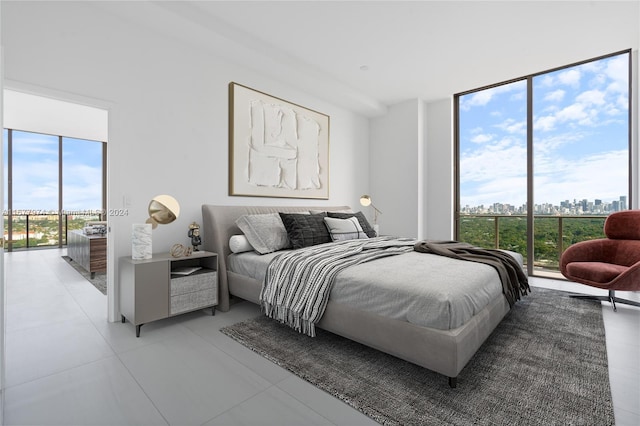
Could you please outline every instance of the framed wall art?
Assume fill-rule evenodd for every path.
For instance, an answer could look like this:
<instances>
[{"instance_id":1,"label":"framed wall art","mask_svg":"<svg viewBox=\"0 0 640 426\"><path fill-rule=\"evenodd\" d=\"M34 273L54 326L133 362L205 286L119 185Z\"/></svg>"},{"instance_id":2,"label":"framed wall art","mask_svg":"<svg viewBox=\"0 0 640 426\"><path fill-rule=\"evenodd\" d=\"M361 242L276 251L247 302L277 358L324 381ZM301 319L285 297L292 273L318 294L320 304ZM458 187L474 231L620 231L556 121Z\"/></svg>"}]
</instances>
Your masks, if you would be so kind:
<instances>
[{"instance_id":1,"label":"framed wall art","mask_svg":"<svg viewBox=\"0 0 640 426\"><path fill-rule=\"evenodd\" d=\"M329 116L233 82L229 86L229 195L240 196L329 199Z\"/></svg>"}]
</instances>

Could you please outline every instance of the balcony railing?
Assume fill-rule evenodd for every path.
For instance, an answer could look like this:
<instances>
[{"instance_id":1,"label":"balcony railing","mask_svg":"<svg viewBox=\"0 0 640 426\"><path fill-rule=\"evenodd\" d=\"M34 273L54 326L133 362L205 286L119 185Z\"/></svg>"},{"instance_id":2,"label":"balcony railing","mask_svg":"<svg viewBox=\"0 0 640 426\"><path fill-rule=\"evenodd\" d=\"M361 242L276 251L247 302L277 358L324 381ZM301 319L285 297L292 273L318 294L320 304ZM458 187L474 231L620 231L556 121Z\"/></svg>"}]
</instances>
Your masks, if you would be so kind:
<instances>
[{"instance_id":1,"label":"balcony railing","mask_svg":"<svg viewBox=\"0 0 640 426\"><path fill-rule=\"evenodd\" d=\"M87 221L96 221L100 220L100 214L65 214L61 215L44 213L42 214L15 214L11 215L11 221L9 215L4 215L4 225L5 251L9 251L32 248L49 248L66 246L67 242L67 233L71 230L78 229L82 229Z\"/></svg>"},{"instance_id":2,"label":"balcony railing","mask_svg":"<svg viewBox=\"0 0 640 426\"><path fill-rule=\"evenodd\" d=\"M559 272L559 260L564 250L571 245L581 241L599 238L604 238L603 226L606 216L600 215L561 216L541 215L534 215L533 267L536 271L547 272ZM505 249L521 253L527 264L527 215L508 215L486 214L473 215L461 214L459 218L459 240L483 247Z\"/></svg>"}]
</instances>

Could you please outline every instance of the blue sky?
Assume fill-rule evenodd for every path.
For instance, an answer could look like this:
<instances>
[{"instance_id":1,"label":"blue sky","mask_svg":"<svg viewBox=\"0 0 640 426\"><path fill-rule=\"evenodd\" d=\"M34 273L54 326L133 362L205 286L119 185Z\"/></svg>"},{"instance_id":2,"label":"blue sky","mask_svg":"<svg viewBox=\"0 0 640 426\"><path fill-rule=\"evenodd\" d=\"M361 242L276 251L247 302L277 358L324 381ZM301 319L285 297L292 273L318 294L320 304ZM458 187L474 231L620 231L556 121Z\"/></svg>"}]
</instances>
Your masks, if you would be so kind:
<instances>
[{"instance_id":1,"label":"blue sky","mask_svg":"<svg viewBox=\"0 0 640 426\"><path fill-rule=\"evenodd\" d=\"M13 131L13 210L58 210L58 136ZM84 210L100 210L102 193L102 144L98 142L81 140L70 138L63 138L63 207L65 211ZM7 209L6 178L7 174L6 129L4 137L5 143L5 181L4 208Z\"/></svg>"},{"instance_id":2,"label":"blue sky","mask_svg":"<svg viewBox=\"0 0 640 426\"><path fill-rule=\"evenodd\" d=\"M564 200L601 199L607 203L628 193L628 56L624 54L538 76L533 79L534 183L534 199L536 204L549 203L557 205ZM520 206L526 202L526 80L466 95L460 98L460 156L461 206L489 205L496 202Z\"/></svg>"}]
</instances>

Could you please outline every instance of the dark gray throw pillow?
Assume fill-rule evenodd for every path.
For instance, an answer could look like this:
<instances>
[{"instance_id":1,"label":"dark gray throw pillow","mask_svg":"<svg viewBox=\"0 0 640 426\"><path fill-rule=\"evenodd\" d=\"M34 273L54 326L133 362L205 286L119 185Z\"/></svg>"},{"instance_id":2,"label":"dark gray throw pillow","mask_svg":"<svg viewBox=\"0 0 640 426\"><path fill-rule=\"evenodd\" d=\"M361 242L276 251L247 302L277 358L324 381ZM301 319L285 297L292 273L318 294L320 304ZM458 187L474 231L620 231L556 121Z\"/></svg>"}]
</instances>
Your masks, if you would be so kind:
<instances>
[{"instance_id":1,"label":"dark gray throw pillow","mask_svg":"<svg viewBox=\"0 0 640 426\"><path fill-rule=\"evenodd\" d=\"M309 214L279 213L292 246L295 249L331 242L331 238L324 221L325 214Z\"/></svg>"},{"instance_id":2,"label":"dark gray throw pillow","mask_svg":"<svg viewBox=\"0 0 640 426\"><path fill-rule=\"evenodd\" d=\"M347 219L351 217L356 217L358 220L363 230L368 237L372 238L376 237L376 233L367 220L363 213L360 211L356 213L347 213L327 212L328 217L343 219Z\"/></svg>"}]
</instances>

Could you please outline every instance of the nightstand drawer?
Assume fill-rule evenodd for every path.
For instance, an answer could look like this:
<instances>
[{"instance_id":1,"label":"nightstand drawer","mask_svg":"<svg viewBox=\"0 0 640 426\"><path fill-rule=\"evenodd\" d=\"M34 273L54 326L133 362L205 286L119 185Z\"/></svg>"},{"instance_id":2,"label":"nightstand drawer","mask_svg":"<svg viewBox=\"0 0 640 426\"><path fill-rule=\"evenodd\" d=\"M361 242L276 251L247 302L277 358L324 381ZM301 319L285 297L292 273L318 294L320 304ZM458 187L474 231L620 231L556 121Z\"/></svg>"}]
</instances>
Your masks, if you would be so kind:
<instances>
[{"instance_id":1,"label":"nightstand drawer","mask_svg":"<svg viewBox=\"0 0 640 426\"><path fill-rule=\"evenodd\" d=\"M191 275L171 278L170 283L170 296L174 296L215 288L217 285L217 272L214 271L204 273L202 272Z\"/></svg>"},{"instance_id":2,"label":"nightstand drawer","mask_svg":"<svg viewBox=\"0 0 640 426\"><path fill-rule=\"evenodd\" d=\"M170 297L170 310L169 314L173 315L205 307L208 307L217 304L217 289L216 287L178 295Z\"/></svg>"}]
</instances>

